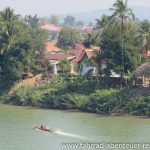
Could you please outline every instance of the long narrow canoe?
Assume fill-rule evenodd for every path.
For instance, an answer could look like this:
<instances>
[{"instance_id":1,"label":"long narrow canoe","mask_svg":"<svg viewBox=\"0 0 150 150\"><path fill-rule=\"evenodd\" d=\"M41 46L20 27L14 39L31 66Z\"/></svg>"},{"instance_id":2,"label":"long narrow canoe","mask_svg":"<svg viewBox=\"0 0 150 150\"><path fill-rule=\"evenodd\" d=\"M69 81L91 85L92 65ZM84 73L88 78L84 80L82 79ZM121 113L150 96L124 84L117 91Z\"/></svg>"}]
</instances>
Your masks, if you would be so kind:
<instances>
[{"instance_id":1,"label":"long narrow canoe","mask_svg":"<svg viewBox=\"0 0 150 150\"><path fill-rule=\"evenodd\" d=\"M36 126L33 128L36 129L43 131L52 132L54 131L50 128L43 127L45 128L43 128Z\"/></svg>"}]
</instances>

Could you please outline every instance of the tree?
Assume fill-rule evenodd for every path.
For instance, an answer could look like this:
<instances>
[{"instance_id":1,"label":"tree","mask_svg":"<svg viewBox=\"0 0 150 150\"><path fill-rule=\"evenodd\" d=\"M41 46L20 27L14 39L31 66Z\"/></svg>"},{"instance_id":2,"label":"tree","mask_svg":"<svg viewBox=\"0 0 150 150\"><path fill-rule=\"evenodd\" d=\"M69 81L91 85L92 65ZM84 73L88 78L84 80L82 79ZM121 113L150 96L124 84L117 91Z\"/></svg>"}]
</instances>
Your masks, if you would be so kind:
<instances>
[{"instance_id":1,"label":"tree","mask_svg":"<svg viewBox=\"0 0 150 150\"><path fill-rule=\"evenodd\" d=\"M123 50L124 42L124 38L125 34L127 34L129 32L133 25L133 22L134 16L131 9L129 8L128 7L127 2L129 1L125 0L125 2L122 0L115 0L117 1L113 4L113 8L110 8L111 11L113 11L112 19L111 22L116 26L114 26L118 31L119 29L120 35L120 43L122 51L122 55L121 53L122 59L122 65L123 77L124 75L124 48Z\"/></svg>"},{"instance_id":2,"label":"tree","mask_svg":"<svg viewBox=\"0 0 150 150\"><path fill-rule=\"evenodd\" d=\"M99 85L99 81L100 83L99 79L99 75L101 77L103 72L102 65L102 61L106 59L104 57L103 50L102 52L101 50L97 52L93 59L96 65L97 70L96 83L98 87Z\"/></svg>"},{"instance_id":3,"label":"tree","mask_svg":"<svg viewBox=\"0 0 150 150\"><path fill-rule=\"evenodd\" d=\"M10 9L10 7L5 8L3 11L0 12L0 19L1 23L0 24L1 24L0 31L0 54L3 54L8 51L8 50L13 43L16 37L18 28L19 19L19 15L16 15L14 14L14 10Z\"/></svg>"},{"instance_id":4,"label":"tree","mask_svg":"<svg viewBox=\"0 0 150 150\"><path fill-rule=\"evenodd\" d=\"M95 44L98 44L100 47L99 43L101 42L101 36L103 33L104 31L105 33L105 29L106 31L109 25L110 20L110 16L108 16L104 14L103 14L101 18L102 19L96 19L96 25L95 30L96 28L95 39L94 37L95 41Z\"/></svg>"},{"instance_id":5,"label":"tree","mask_svg":"<svg viewBox=\"0 0 150 150\"><path fill-rule=\"evenodd\" d=\"M30 48L29 41L21 41L12 46L10 50L5 54L5 57L3 57L1 66L2 70L2 75L3 75L5 79L10 80L17 80L21 79L24 74L29 71L30 71L31 65L32 67L34 60L34 56L33 58L32 52Z\"/></svg>"},{"instance_id":6,"label":"tree","mask_svg":"<svg viewBox=\"0 0 150 150\"><path fill-rule=\"evenodd\" d=\"M108 25L110 20L110 16L108 16L104 14L103 14L101 18L102 19L96 19L96 28L99 29L103 28L107 25Z\"/></svg>"},{"instance_id":7,"label":"tree","mask_svg":"<svg viewBox=\"0 0 150 150\"><path fill-rule=\"evenodd\" d=\"M66 48L70 45L73 45L78 42L81 42L82 40L80 33L74 29L68 27L64 27L66 28L63 28L59 34L58 38L57 45L63 49L68 49Z\"/></svg>"},{"instance_id":8,"label":"tree","mask_svg":"<svg viewBox=\"0 0 150 150\"><path fill-rule=\"evenodd\" d=\"M76 26L80 28L84 27L84 22L80 20L81 21L77 21L76 24Z\"/></svg>"},{"instance_id":9,"label":"tree","mask_svg":"<svg viewBox=\"0 0 150 150\"><path fill-rule=\"evenodd\" d=\"M74 26L75 24L75 17L71 16L68 16L64 18L64 22L63 25L66 26Z\"/></svg>"},{"instance_id":10,"label":"tree","mask_svg":"<svg viewBox=\"0 0 150 150\"><path fill-rule=\"evenodd\" d=\"M63 74L64 75L65 75L69 74L71 67L69 60L65 58L66 59L61 59L60 62L60 67Z\"/></svg>"},{"instance_id":11,"label":"tree","mask_svg":"<svg viewBox=\"0 0 150 150\"><path fill-rule=\"evenodd\" d=\"M97 34L94 33L96 32L91 32L93 33L88 33L87 37L84 39L84 45L86 48L90 48L92 46L90 45L95 45L96 44L96 40Z\"/></svg>"},{"instance_id":12,"label":"tree","mask_svg":"<svg viewBox=\"0 0 150 150\"><path fill-rule=\"evenodd\" d=\"M45 17L41 17L43 18L39 18L39 25L42 25L50 23L49 22L49 18Z\"/></svg>"},{"instance_id":13,"label":"tree","mask_svg":"<svg viewBox=\"0 0 150 150\"><path fill-rule=\"evenodd\" d=\"M141 22L138 30L138 38L139 38L141 42L142 48L145 47L147 51L148 50L150 49L150 22L147 20L145 20Z\"/></svg>"},{"instance_id":14,"label":"tree","mask_svg":"<svg viewBox=\"0 0 150 150\"><path fill-rule=\"evenodd\" d=\"M94 26L93 22L89 22L88 25L89 27L93 27Z\"/></svg>"},{"instance_id":15,"label":"tree","mask_svg":"<svg viewBox=\"0 0 150 150\"><path fill-rule=\"evenodd\" d=\"M51 15L50 19L50 23L58 26L60 25L60 20L59 16L53 15Z\"/></svg>"},{"instance_id":16,"label":"tree","mask_svg":"<svg viewBox=\"0 0 150 150\"><path fill-rule=\"evenodd\" d=\"M37 15L32 16L30 15L26 15L25 18L25 22L26 20L27 24L33 28L37 28L39 24L39 18L38 20Z\"/></svg>"},{"instance_id":17,"label":"tree","mask_svg":"<svg viewBox=\"0 0 150 150\"><path fill-rule=\"evenodd\" d=\"M102 57L106 64L107 68L106 67L103 73L105 74L107 85L112 71L118 74L122 74L122 66L121 61L122 63L122 58L120 57L122 53L122 48L120 44L120 38L116 36L115 31L113 31L112 32L111 27L108 27L102 34L100 43L102 51L103 51L103 57ZM124 54L124 72L127 73L130 71L131 72L136 68L139 63L139 57L140 59L139 52L139 51L135 35L132 33L134 35L127 36L127 34L124 38L124 48L123 46Z\"/></svg>"},{"instance_id":18,"label":"tree","mask_svg":"<svg viewBox=\"0 0 150 150\"><path fill-rule=\"evenodd\" d=\"M46 41L48 37L48 35L46 31L35 27L36 28L31 28L31 24L25 24L23 20L22 20L17 17L12 17L17 15L11 13L13 12L9 9L8 8L7 13L2 12L2 16L3 16L1 20L2 24L0 31L0 41L1 51L3 47L5 50L0 56L0 68L2 77L6 79L15 81L21 79L24 75L29 73L30 72L33 74L37 74L43 71L44 70L45 60L44 46Z\"/></svg>"}]
</instances>

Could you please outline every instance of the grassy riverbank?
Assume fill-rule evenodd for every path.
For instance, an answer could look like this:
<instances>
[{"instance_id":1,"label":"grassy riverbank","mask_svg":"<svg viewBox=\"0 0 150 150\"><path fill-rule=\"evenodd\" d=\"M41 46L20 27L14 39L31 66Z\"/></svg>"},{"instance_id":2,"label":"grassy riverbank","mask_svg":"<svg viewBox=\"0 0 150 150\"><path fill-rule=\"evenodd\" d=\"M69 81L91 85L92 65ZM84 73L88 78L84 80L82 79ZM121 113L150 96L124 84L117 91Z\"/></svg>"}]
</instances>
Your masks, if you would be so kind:
<instances>
[{"instance_id":1,"label":"grassy riverbank","mask_svg":"<svg viewBox=\"0 0 150 150\"><path fill-rule=\"evenodd\" d=\"M38 87L33 86L29 85L26 85L14 91L10 94L6 96L6 95L1 94L1 98L5 99L5 103L17 105L30 105L30 106L54 109L71 109L89 112L95 113L106 114L122 114L127 113L133 115L150 116L150 93L148 92L143 93L137 92L128 88L114 89L108 89L110 90L95 88L95 82L91 80L87 80L86 78L76 77L53 77L51 82Z\"/></svg>"}]
</instances>

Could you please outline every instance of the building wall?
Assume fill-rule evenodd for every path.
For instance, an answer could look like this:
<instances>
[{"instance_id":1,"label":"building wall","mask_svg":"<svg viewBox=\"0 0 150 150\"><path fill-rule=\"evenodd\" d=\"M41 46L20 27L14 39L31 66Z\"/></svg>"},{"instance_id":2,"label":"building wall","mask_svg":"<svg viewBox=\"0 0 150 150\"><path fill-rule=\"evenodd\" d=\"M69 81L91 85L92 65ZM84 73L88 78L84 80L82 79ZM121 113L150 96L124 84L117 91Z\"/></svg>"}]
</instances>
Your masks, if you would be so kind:
<instances>
[{"instance_id":1,"label":"building wall","mask_svg":"<svg viewBox=\"0 0 150 150\"><path fill-rule=\"evenodd\" d=\"M91 65L91 66L84 64L82 64L81 67L80 71L80 75L85 76L83 75L87 75L87 73L91 70L95 70L96 68L96 67Z\"/></svg>"}]
</instances>

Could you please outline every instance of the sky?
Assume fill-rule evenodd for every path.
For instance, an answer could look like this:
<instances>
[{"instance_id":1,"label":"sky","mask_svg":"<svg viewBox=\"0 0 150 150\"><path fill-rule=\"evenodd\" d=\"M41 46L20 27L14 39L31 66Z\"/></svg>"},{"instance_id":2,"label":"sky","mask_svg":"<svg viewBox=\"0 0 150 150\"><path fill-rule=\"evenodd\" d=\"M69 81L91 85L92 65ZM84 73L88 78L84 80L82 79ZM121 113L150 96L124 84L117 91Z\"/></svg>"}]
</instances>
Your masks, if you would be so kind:
<instances>
[{"instance_id":1,"label":"sky","mask_svg":"<svg viewBox=\"0 0 150 150\"><path fill-rule=\"evenodd\" d=\"M39 16L49 16L52 14L59 14L57 15L64 14L69 14L83 12L88 12L100 9L107 9L111 7L115 1L116 0L0 0L0 10L3 10L5 7L10 6L13 10L14 8L15 13L23 15L27 15L31 14L32 15L36 14ZM129 6L139 6L150 7L150 0L128 0L129 4Z\"/></svg>"}]
</instances>

